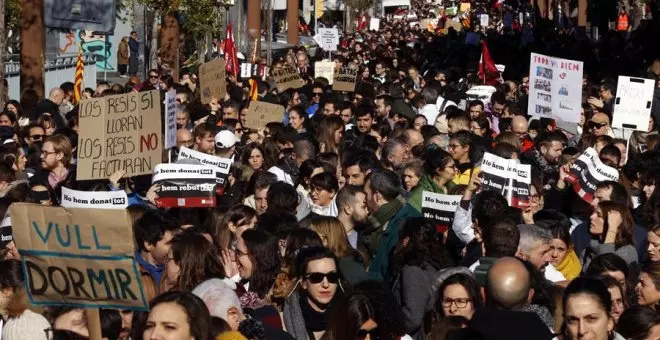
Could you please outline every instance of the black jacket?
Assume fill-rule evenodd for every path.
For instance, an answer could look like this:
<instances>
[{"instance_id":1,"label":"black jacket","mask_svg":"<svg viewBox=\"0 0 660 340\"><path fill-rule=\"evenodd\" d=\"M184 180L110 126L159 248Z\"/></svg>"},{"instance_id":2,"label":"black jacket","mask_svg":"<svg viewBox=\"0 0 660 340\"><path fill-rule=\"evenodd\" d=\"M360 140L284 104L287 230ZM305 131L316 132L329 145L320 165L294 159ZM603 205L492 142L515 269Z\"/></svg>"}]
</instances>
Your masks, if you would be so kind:
<instances>
[{"instance_id":1,"label":"black jacket","mask_svg":"<svg viewBox=\"0 0 660 340\"><path fill-rule=\"evenodd\" d=\"M29 180L30 187L37 185L42 185L47 187L51 198L51 202L53 202L53 205L60 205L61 201L62 187L64 186L70 189L78 189L78 184L76 181L76 167L77 166L73 165L69 168L69 172L67 176L64 180L60 182L54 187L51 186L48 180L48 177L50 173L49 171L42 169L36 170L35 174Z\"/></svg>"}]
</instances>

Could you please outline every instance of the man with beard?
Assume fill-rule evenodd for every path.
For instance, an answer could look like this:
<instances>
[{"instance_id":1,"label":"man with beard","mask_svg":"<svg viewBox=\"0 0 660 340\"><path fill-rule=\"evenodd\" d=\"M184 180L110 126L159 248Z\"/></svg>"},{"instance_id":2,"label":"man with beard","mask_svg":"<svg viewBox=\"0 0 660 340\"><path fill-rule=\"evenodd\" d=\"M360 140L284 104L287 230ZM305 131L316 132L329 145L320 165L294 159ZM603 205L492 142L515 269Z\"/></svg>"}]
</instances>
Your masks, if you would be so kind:
<instances>
[{"instance_id":1,"label":"man with beard","mask_svg":"<svg viewBox=\"0 0 660 340\"><path fill-rule=\"evenodd\" d=\"M400 141L396 139L388 139L385 143L382 148L382 153L381 160L385 168L396 172L400 170L405 164L408 160L409 156L409 151L407 145Z\"/></svg>"},{"instance_id":2,"label":"man with beard","mask_svg":"<svg viewBox=\"0 0 660 340\"><path fill-rule=\"evenodd\" d=\"M558 164L561 159L562 153L567 141L566 137L561 132L551 132L547 133L543 133L537 137L534 148L526 152L521 155L521 163L532 165L532 175L537 176L541 175L543 180L544 185L550 182L556 182L559 175L559 171Z\"/></svg>"},{"instance_id":3,"label":"man with beard","mask_svg":"<svg viewBox=\"0 0 660 340\"><path fill-rule=\"evenodd\" d=\"M343 225L346 232L349 243L353 248L364 252L370 258L373 254L368 254L367 248L361 244L361 233L354 228L358 225L366 222L368 217L368 211L366 203L366 194L361 188L357 186L348 185L340 189L336 197L336 201L338 212L337 218Z\"/></svg>"}]
</instances>

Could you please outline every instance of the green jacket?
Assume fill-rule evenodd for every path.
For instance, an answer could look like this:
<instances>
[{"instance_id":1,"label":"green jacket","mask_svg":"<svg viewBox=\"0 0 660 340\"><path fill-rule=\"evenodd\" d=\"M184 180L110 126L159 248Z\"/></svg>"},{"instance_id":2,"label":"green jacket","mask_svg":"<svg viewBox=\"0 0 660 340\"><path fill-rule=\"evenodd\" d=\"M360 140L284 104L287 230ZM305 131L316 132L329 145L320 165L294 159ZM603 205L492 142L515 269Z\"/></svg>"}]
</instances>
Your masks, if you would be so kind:
<instances>
[{"instance_id":1,"label":"green jacket","mask_svg":"<svg viewBox=\"0 0 660 340\"><path fill-rule=\"evenodd\" d=\"M421 213L422 205L422 197L423 191L428 191L434 193L447 194L447 188L440 186L435 182L431 176L425 173L423 174L418 183L410 194L408 198L408 204L412 206L417 212Z\"/></svg>"}]
</instances>

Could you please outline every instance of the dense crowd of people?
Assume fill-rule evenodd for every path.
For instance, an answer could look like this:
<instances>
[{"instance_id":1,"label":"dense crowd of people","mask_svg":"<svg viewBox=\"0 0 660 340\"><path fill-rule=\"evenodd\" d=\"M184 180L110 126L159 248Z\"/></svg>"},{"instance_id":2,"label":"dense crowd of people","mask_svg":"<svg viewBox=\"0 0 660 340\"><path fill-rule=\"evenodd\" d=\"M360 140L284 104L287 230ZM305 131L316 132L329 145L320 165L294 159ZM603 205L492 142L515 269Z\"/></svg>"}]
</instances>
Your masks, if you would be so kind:
<instances>
[{"instance_id":1,"label":"dense crowd of people","mask_svg":"<svg viewBox=\"0 0 660 340\"><path fill-rule=\"evenodd\" d=\"M649 58L648 46L634 43L646 34L644 22L633 32L606 32L598 42L579 39L573 32L540 29L542 22L508 25L497 19L488 27L470 26L433 32L408 23L405 18L381 20L379 31L357 31L344 35L331 60L337 65L359 69L355 92L333 92L329 79L314 76L314 63L323 57L297 47L271 64L271 71L290 66L298 70L305 86L278 92L272 75L254 78L258 100L284 106L285 116L262 127L248 126L251 83L228 73L227 95L201 105L199 75L185 69L176 82L167 67L150 70L144 82L133 75L126 84L101 83L83 92L85 98L153 90L176 90L176 147L163 153L163 163L177 162L179 147L233 160L227 183L213 208L165 208L159 205L159 188L148 175L126 178L122 169L98 180L76 181L79 110L73 103L73 83L64 83L42 100L27 90L19 100L9 100L0 114L0 199L4 210L19 201L59 207L63 187L87 191L127 191L135 238L136 258L150 311L100 309L102 336L108 340L147 339L315 339L660 339L660 191L655 188L660 175L660 59ZM84 309L68 307L37 309L29 306L24 274L16 244L3 235L0 268L2 337L8 339L86 339L90 334ZM533 117L527 110L529 90L529 51L585 61L581 119L577 126L561 128L553 119ZM618 74L653 79L657 84L647 129L626 134L612 127ZM484 189L481 162L485 152L531 165L530 204L515 209L499 192ZM588 148L595 149L602 163L619 171L619 180L598 182L591 203L580 198L569 179L570 165ZM465 92L484 81L477 71L480 48L465 38L471 33L488 42L495 60L507 66L501 80L484 100L468 97ZM445 227L422 213L424 192L461 196L452 224Z\"/></svg>"}]
</instances>

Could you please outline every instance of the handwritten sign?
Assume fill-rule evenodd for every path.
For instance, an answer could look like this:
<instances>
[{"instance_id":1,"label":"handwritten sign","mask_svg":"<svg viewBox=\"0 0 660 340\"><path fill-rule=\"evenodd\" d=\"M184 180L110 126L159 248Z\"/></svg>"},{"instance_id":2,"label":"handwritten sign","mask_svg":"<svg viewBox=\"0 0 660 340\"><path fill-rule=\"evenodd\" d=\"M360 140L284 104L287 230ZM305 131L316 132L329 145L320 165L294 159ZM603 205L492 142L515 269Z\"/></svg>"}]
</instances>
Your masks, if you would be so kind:
<instances>
[{"instance_id":1,"label":"handwritten sign","mask_svg":"<svg viewBox=\"0 0 660 340\"><path fill-rule=\"evenodd\" d=\"M314 39L323 50L328 51L336 51L339 44L339 34L338 29L334 28L319 28L318 34L314 36Z\"/></svg>"},{"instance_id":2,"label":"handwritten sign","mask_svg":"<svg viewBox=\"0 0 660 340\"><path fill-rule=\"evenodd\" d=\"M200 65L199 69L200 91L202 104L207 104L211 102L212 98L214 98L220 101L224 100L226 93L226 63L224 59L220 58Z\"/></svg>"},{"instance_id":3,"label":"handwritten sign","mask_svg":"<svg viewBox=\"0 0 660 340\"><path fill-rule=\"evenodd\" d=\"M568 183L572 183L574 191L586 202L591 203L598 183L605 181L618 181L619 173L617 170L602 163L596 150L592 148L589 148L572 163L567 179Z\"/></svg>"},{"instance_id":4,"label":"handwritten sign","mask_svg":"<svg viewBox=\"0 0 660 340\"><path fill-rule=\"evenodd\" d=\"M616 96L613 115L612 127L632 129L647 132L649 124L656 81L655 80L623 76L619 76L617 86Z\"/></svg>"},{"instance_id":5,"label":"handwritten sign","mask_svg":"<svg viewBox=\"0 0 660 340\"><path fill-rule=\"evenodd\" d=\"M26 277L26 288L31 304L39 306L67 306L89 308L137 309L142 310L147 308L146 296L143 292L141 278L137 263L134 257L135 250L131 217L126 210L89 209L54 207L48 207L36 204L16 203L10 206L15 242L20 254L23 267Z\"/></svg>"},{"instance_id":6,"label":"handwritten sign","mask_svg":"<svg viewBox=\"0 0 660 340\"><path fill-rule=\"evenodd\" d=\"M333 84L333 91L339 91L354 92L357 79L357 74L359 70L345 66L335 71L335 78Z\"/></svg>"},{"instance_id":7,"label":"handwritten sign","mask_svg":"<svg viewBox=\"0 0 660 340\"><path fill-rule=\"evenodd\" d=\"M162 154L161 127L161 102L159 90L144 92L134 92L120 95L108 96L83 100L80 105L79 118L80 132L78 142L77 180L103 179L118 170L126 170L126 177L149 174L153 171L153 167L161 161Z\"/></svg>"},{"instance_id":8,"label":"handwritten sign","mask_svg":"<svg viewBox=\"0 0 660 340\"><path fill-rule=\"evenodd\" d=\"M283 106L259 101L253 101L249 103L248 112L245 125L252 129L264 128L268 122L278 122L282 121L285 111Z\"/></svg>"},{"instance_id":9,"label":"handwritten sign","mask_svg":"<svg viewBox=\"0 0 660 340\"><path fill-rule=\"evenodd\" d=\"M160 164L156 166L152 179L152 183L160 186L157 202L160 207L214 207L216 202L215 196L216 182L216 173L212 167L203 165L181 164Z\"/></svg>"},{"instance_id":10,"label":"handwritten sign","mask_svg":"<svg viewBox=\"0 0 660 340\"><path fill-rule=\"evenodd\" d=\"M217 182L216 193L221 196L224 192L224 189L227 183L228 176L232 162L232 159L223 158L189 149L181 146L178 157L180 159L191 159L199 161L201 164L209 166L216 171L216 184Z\"/></svg>"},{"instance_id":11,"label":"handwritten sign","mask_svg":"<svg viewBox=\"0 0 660 340\"><path fill-rule=\"evenodd\" d=\"M304 83L299 74L293 67L289 66L285 66L280 70L273 70L273 75L275 79L277 90L281 93L285 91L290 88L296 89L303 87Z\"/></svg>"},{"instance_id":12,"label":"handwritten sign","mask_svg":"<svg viewBox=\"0 0 660 340\"><path fill-rule=\"evenodd\" d=\"M314 64L315 70L315 78L323 77L329 81L329 84L333 84L334 77L335 63L331 61L319 61Z\"/></svg>"},{"instance_id":13,"label":"handwritten sign","mask_svg":"<svg viewBox=\"0 0 660 340\"><path fill-rule=\"evenodd\" d=\"M125 209L128 205L128 201L126 192L122 190L114 191L97 191L93 192L87 191L80 191L62 187L61 207L70 208L82 208L105 209Z\"/></svg>"},{"instance_id":14,"label":"handwritten sign","mask_svg":"<svg viewBox=\"0 0 660 340\"><path fill-rule=\"evenodd\" d=\"M165 139L164 143L165 145L165 149L169 149L176 146L176 133L177 129L176 118L176 90L171 90L166 93L165 98Z\"/></svg>"},{"instance_id":15,"label":"handwritten sign","mask_svg":"<svg viewBox=\"0 0 660 340\"><path fill-rule=\"evenodd\" d=\"M528 115L551 118L558 118L566 122L579 123L582 106L582 100L583 62L531 53L530 60L529 87Z\"/></svg>"},{"instance_id":16,"label":"handwritten sign","mask_svg":"<svg viewBox=\"0 0 660 340\"><path fill-rule=\"evenodd\" d=\"M453 222L455 213L459 205L462 195L448 195L435 193L427 191L422 191L422 209L421 211L424 218L433 220L436 224L436 228L443 232L451 226Z\"/></svg>"}]
</instances>

